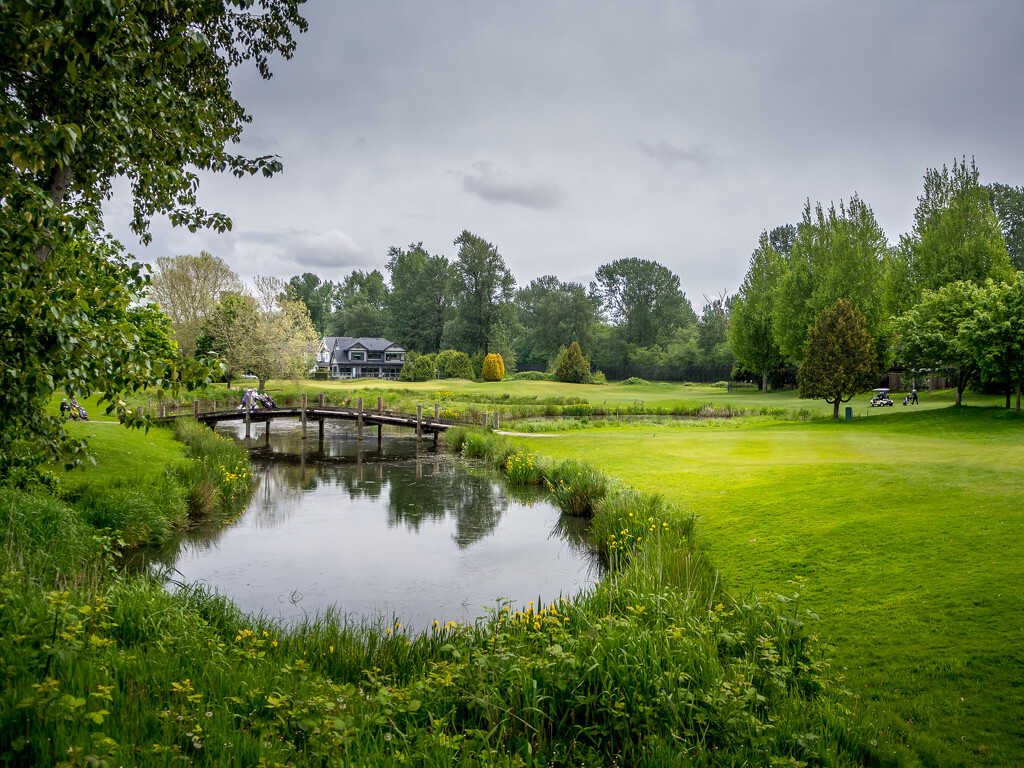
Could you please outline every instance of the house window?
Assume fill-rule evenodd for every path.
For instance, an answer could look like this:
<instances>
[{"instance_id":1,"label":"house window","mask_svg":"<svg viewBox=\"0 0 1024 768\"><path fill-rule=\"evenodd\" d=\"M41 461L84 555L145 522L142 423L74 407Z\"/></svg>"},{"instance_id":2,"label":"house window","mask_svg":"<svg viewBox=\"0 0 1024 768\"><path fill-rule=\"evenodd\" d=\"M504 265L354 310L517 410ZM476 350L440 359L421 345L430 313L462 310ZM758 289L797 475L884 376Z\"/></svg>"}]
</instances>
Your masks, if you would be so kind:
<instances>
[{"instance_id":1,"label":"house window","mask_svg":"<svg viewBox=\"0 0 1024 768\"><path fill-rule=\"evenodd\" d=\"M379 352L370 352L367 356L367 360L372 361L380 361L382 358L382 354Z\"/></svg>"},{"instance_id":2,"label":"house window","mask_svg":"<svg viewBox=\"0 0 1024 768\"><path fill-rule=\"evenodd\" d=\"M365 361L365 352L361 351L353 351L349 353L350 360L355 361Z\"/></svg>"}]
</instances>

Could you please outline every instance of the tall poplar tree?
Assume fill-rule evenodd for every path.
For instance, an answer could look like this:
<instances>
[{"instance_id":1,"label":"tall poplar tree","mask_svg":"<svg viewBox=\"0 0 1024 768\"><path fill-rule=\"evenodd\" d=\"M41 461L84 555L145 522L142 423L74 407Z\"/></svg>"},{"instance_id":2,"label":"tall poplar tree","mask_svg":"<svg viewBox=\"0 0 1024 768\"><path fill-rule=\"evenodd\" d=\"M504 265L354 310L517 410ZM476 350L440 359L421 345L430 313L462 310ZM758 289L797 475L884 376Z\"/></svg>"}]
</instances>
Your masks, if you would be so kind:
<instances>
[{"instance_id":1,"label":"tall poplar tree","mask_svg":"<svg viewBox=\"0 0 1024 768\"><path fill-rule=\"evenodd\" d=\"M736 359L748 370L758 372L762 379L762 390L767 391L770 374L784 362L784 357L775 337L774 328L774 299L776 287L786 267L784 260L777 250L772 246L769 234L765 232L760 236L758 248L753 252L744 281L733 301L728 332L729 345Z\"/></svg>"}]
</instances>

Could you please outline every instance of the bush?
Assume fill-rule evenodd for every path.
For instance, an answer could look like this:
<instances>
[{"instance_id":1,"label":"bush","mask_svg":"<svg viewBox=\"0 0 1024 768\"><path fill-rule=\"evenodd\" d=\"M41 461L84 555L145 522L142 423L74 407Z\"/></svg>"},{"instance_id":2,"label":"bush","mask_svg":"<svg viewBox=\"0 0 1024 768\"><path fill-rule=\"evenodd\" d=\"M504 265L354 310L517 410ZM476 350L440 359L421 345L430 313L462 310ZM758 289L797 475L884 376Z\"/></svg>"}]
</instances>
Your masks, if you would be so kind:
<instances>
[{"instance_id":1,"label":"bush","mask_svg":"<svg viewBox=\"0 0 1024 768\"><path fill-rule=\"evenodd\" d=\"M570 383L590 383L590 373L589 364L584 357L578 343L574 340L569 348L560 356L556 370L555 377L558 381Z\"/></svg>"},{"instance_id":2,"label":"bush","mask_svg":"<svg viewBox=\"0 0 1024 768\"><path fill-rule=\"evenodd\" d=\"M598 370L591 377L591 383L597 385L603 385L607 384L607 380L606 376L602 371Z\"/></svg>"},{"instance_id":3,"label":"bush","mask_svg":"<svg viewBox=\"0 0 1024 768\"><path fill-rule=\"evenodd\" d=\"M467 354L449 348L439 353L434 362L436 369L440 372L446 374L451 378L474 380L474 374L472 362Z\"/></svg>"},{"instance_id":4,"label":"bush","mask_svg":"<svg viewBox=\"0 0 1024 768\"><path fill-rule=\"evenodd\" d=\"M507 380L512 381L552 381L553 379L550 374L539 371L524 371L507 376Z\"/></svg>"},{"instance_id":5,"label":"bush","mask_svg":"<svg viewBox=\"0 0 1024 768\"><path fill-rule=\"evenodd\" d=\"M576 459L567 459L554 464L544 475L549 490L560 508L567 514L578 516L592 516L598 503L607 494L609 483L608 477L591 465Z\"/></svg>"},{"instance_id":6,"label":"bush","mask_svg":"<svg viewBox=\"0 0 1024 768\"><path fill-rule=\"evenodd\" d=\"M501 355L494 353L487 355L483 362L482 371L482 378L486 381L501 381L504 377L504 365Z\"/></svg>"},{"instance_id":7,"label":"bush","mask_svg":"<svg viewBox=\"0 0 1024 768\"><path fill-rule=\"evenodd\" d=\"M635 376L627 379L621 382L622 385L645 385L650 383L646 380Z\"/></svg>"}]
</instances>

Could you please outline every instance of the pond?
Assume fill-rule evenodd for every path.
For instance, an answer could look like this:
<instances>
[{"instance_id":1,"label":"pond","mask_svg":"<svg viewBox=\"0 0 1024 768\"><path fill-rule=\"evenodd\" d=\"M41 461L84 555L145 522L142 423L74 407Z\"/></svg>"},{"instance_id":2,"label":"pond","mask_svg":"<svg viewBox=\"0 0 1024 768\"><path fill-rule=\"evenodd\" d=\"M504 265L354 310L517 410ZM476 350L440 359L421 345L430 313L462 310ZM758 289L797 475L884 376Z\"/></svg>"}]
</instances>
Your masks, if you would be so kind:
<instances>
[{"instance_id":1,"label":"pond","mask_svg":"<svg viewBox=\"0 0 1024 768\"><path fill-rule=\"evenodd\" d=\"M496 473L435 449L429 439L418 446L413 435L385 432L379 448L375 429L359 449L353 427L327 422L321 451L316 425L310 425L310 439L302 441L300 424L275 420L268 440L260 424L246 442L242 426L221 426L217 430L248 443L257 478L256 493L234 521L215 521L190 531L165 546L141 551L131 566L164 573L170 584L200 582L231 598L242 610L292 622L321 615L333 607L354 621L397 621L412 631L425 631L436 621L472 622L502 598L518 606L569 597L589 587L601 576L600 565L583 538L584 521L565 516L537 490L510 489Z\"/></svg>"}]
</instances>

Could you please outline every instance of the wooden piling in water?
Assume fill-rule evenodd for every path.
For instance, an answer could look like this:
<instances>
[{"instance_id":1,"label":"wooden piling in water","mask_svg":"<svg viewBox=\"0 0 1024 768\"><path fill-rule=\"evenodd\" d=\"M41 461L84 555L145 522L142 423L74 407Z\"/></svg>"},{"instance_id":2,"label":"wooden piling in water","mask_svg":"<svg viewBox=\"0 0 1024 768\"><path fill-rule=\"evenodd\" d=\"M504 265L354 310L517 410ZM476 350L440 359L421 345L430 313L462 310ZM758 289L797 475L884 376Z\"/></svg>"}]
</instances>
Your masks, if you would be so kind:
<instances>
[{"instance_id":1,"label":"wooden piling in water","mask_svg":"<svg viewBox=\"0 0 1024 768\"><path fill-rule=\"evenodd\" d=\"M363 439L363 398L359 397L357 401L357 441L361 446Z\"/></svg>"},{"instance_id":2,"label":"wooden piling in water","mask_svg":"<svg viewBox=\"0 0 1024 768\"><path fill-rule=\"evenodd\" d=\"M251 435L250 431L251 425L250 421L252 400L251 398L246 398L245 409L245 437L248 439Z\"/></svg>"},{"instance_id":3,"label":"wooden piling in water","mask_svg":"<svg viewBox=\"0 0 1024 768\"><path fill-rule=\"evenodd\" d=\"M423 406L419 404L417 406L416 431L416 436L417 444L421 442L422 438L422 418Z\"/></svg>"},{"instance_id":4,"label":"wooden piling in water","mask_svg":"<svg viewBox=\"0 0 1024 768\"><path fill-rule=\"evenodd\" d=\"M307 396L304 392L301 396L301 413L302 435L303 440L307 440L307 415L306 411L307 407Z\"/></svg>"}]
</instances>

